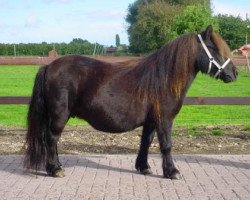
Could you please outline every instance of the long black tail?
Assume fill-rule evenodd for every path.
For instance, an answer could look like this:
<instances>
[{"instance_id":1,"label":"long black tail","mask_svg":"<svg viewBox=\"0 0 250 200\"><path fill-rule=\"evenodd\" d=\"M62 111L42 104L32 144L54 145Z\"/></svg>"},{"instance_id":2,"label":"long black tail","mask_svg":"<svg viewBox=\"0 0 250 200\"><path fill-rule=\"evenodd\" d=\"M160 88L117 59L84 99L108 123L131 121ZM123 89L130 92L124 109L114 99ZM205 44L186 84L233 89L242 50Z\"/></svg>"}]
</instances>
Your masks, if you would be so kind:
<instances>
[{"instance_id":1,"label":"long black tail","mask_svg":"<svg viewBox=\"0 0 250 200\"><path fill-rule=\"evenodd\" d=\"M37 73L34 85L33 92L30 104L27 118L27 122L28 128L26 136L26 153L24 161L24 167L31 169L38 169L45 164L46 159L47 155L46 148L46 134L48 127L48 123L49 123L47 111L45 101L45 92L46 70L47 66L42 66Z\"/></svg>"}]
</instances>

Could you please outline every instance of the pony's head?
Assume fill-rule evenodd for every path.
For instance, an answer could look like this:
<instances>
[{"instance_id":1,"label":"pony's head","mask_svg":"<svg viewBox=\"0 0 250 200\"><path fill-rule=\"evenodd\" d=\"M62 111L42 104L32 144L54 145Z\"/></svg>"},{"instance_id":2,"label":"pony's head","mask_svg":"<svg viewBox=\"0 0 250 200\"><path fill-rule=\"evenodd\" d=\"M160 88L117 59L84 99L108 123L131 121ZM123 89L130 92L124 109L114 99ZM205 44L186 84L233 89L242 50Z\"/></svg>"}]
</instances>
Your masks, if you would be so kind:
<instances>
[{"instance_id":1,"label":"pony's head","mask_svg":"<svg viewBox=\"0 0 250 200\"><path fill-rule=\"evenodd\" d=\"M237 76L237 72L236 67L232 62L230 58L231 56L231 52L227 44L226 43L219 34L213 32L212 25L208 26L206 30L198 35L197 39L199 44L198 47L198 51L197 66L199 70L201 70L202 73L206 73L213 77L217 79L220 79L226 83L231 82L236 80Z\"/></svg>"}]
</instances>

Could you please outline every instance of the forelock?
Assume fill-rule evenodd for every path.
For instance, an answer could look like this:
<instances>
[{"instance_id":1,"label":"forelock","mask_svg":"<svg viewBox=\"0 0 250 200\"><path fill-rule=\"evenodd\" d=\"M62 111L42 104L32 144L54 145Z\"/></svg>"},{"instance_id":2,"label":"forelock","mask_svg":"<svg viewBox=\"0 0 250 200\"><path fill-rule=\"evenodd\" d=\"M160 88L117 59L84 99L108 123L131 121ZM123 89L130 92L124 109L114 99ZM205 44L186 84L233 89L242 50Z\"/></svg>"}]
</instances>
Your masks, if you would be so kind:
<instances>
[{"instance_id":1,"label":"forelock","mask_svg":"<svg viewBox=\"0 0 250 200\"><path fill-rule=\"evenodd\" d=\"M219 54L224 58L229 58L233 55L231 55L231 51L228 45L227 44L219 34L213 32L212 35L211 40L212 38L212 42L216 45L219 50Z\"/></svg>"}]
</instances>

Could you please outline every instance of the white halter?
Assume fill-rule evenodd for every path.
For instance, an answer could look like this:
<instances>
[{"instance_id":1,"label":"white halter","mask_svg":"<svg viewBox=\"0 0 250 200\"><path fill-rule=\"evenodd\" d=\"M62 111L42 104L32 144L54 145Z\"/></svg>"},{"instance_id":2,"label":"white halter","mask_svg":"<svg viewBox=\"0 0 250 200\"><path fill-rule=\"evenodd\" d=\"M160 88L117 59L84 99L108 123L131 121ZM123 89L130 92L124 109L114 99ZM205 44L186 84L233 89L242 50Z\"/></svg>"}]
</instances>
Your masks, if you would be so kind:
<instances>
[{"instance_id":1,"label":"white halter","mask_svg":"<svg viewBox=\"0 0 250 200\"><path fill-rule=\"evenodd\" d=\"M218 62L214 60L214 58L210 53L200 34L198 34L198 37L205 51L209 58L209 62L210 60L209 64L208 73L207 71L208 75L211 71L212 65L213 63L218 69L217 73L213 76L216 78L228 64L230 61L230 59L228 58L225 63L221 66Z\"/></svg>"}]
</instances>

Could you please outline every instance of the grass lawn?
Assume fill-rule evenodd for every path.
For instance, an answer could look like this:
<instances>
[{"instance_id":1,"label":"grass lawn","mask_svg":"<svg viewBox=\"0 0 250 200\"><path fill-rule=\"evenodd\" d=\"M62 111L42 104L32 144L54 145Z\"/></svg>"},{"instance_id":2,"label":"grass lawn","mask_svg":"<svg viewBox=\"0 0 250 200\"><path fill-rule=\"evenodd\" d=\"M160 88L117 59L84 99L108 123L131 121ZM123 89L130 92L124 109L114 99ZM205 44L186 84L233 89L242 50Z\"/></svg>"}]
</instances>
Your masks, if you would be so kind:
<instances>
[{"instance_id":1,"label":"grass lawn","mask_svg":"<svg viewBox=\"0 0 250 200\"><path fill-rule=\"evenodd\" d=\"M250 122L250 106L246 106L184 106L177 117L175 123L178 127L183 125L192 127L194 126L207 125L236 124L240 124L244 126L249 126ZM198 74L188 93L188 96L250 96L250 74L242 72L240 72L239 78L235 83L225 84L223 82L214 80L206 75ZM0 96L27 96L31 95L35 75L39 67L37 66L2 66L0 68ZM27 105L0 105L0 126L26 126ZM72 125L78 125L87 124L84 121L76 119L70 119L69 124Z\"/></svg>"},{"instance_id":2,"label":"grass lawn","mask_svg":"<svg viewBox=\"0 0 250 200\"><path fill-rule=\"evenodd\" d=\"M0 96L26 96L30 96L32 92L33 84L36 73L39 68L38 66L8 66L0 65Z\"/></svg>"}]
</instances>

